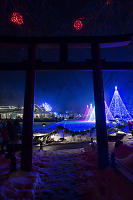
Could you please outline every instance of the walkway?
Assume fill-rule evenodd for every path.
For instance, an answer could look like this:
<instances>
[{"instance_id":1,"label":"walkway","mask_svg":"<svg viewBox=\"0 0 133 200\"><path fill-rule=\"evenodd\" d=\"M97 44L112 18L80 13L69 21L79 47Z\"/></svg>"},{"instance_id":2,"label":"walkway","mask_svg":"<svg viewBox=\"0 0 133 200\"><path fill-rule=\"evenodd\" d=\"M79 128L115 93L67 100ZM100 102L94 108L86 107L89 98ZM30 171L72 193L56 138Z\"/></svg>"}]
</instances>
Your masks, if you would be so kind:
<instances>
[{"instance_id":1,"label":"walkway","mask_svg":"<svg viewBox=\"0 0 133 200\"><path fill-rule=\"evenodd\" d=\"M97 169L97 155L95 151L89 148L84 151L83 146L73 143L75 144L71 144L71 149L68 149L68 145L70 148L70 144L66 145L63 150L61 145L52 150L52 145L50 150L41 151L35 150L33 153L33 172L26 172L20 171L20 153L16 153L17 161L17 172L12 173L8 178L4 176L8 174L9 168L9 161L1 157L1 162L3 159L3 163L0 167L2 173L0 177L5 178L4 182L0 184L0 199L22 199L37 200L35 199L44 200L88 200L88 198L91 200L115 200L119 199L124 200L133 199L132 186L124 177L117 173L113 169L109 168L101 171Z\"/></svg>"},{"instance_id":2,"label":"walkway","mask_svg":"<svg viewBox=\"0 0 133 200\"><path fill-rule=\"evenodd\" d=\"M77 150L73 149L73 150L68 149L70 150L58 150L51 156L51 159L47 159L46 165L48 166L48 167L41 169L41 177L44 184L41 190L40 200L41 199L46 199L52 200L56 199L61 200L66 200L70 199L75 200L80 200L78 193L79 188L78 187L78 179L74 165L74 163L80 151L79 149Z\"/></svg>"}]
</instances>

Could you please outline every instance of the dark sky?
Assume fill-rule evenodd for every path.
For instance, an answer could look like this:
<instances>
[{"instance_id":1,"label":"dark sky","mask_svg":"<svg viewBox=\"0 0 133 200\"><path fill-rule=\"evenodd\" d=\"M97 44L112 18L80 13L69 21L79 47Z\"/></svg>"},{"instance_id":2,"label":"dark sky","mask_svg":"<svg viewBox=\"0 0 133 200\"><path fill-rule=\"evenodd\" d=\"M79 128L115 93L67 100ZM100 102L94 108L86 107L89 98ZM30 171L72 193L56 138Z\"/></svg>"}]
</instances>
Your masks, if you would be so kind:
<instances>
[{"instance_id":1,"label":"dark sky","mask_svg":"<svg viewBox=\"0 0 133 200\"><path fill-rule=\"evenodd\" d=\"M133 31L133 1L131 0L125 1L117 0L108 0L111 2L110 5L106 5L107 0L95 0L91 1L85 0L66 0L68 1L56 0L14 0L10 1L2 0L0 8L0 35L28 35L40 36L45 35L108 35L124 33L128 33ZM10 23L10 17L14 11L20 12L23 16L24 22L23 26L16 26ZM78 32L73 30L73 21L78 18L82 18L84 25L82 31Z\"/></svg>"},{"instance_id":2,"label":"dark sky","mask_svg":"<svg viewBox=\"0 0 133 200\"><path fill-rule=\"evenodd\" d=\"M92 71L65 71L63 72L59 71L57 72L37 72L36 75L35 99L35 103L39 105L46 101L48 103L53 107L53 111L59 112L63 112L67 110L71 110L79 113L83 113L85 109L87 104L94 103L93 94L93 90ZM19 72L0 72L0 105L23 105L24 92L25 78L25 73ZM114 87L117 85L120 94L123 100L131 110L131 104L133 104L133 81L132 79L133 75L133 71L123 71L119 72L109 71L104 71L103 74L105 94L105 98L108 104L109 104L113 95L114 91Z\"/></svg>"}]
</instances>

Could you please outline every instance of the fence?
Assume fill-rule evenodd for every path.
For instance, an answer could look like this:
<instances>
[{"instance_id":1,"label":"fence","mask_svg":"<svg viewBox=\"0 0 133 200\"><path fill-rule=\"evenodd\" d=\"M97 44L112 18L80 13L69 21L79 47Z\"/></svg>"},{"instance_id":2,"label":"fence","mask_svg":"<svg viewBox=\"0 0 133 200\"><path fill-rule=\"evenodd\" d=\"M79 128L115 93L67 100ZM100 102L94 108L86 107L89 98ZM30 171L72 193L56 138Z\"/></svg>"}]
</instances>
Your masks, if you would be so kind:
<instances>
[{"instance_id":1,"label":"fence","mask_svg":"<svg viewBox=\"0 0 133 200\"><path fill-rule=\"evenodd\" d=\"M133 184L133 170L130 169L122 162L116 157L114 152L113 152L109 154L110 162L111 167L112 167L118 172L122 174L129 182Z\"/></svg>"}]
</instances>

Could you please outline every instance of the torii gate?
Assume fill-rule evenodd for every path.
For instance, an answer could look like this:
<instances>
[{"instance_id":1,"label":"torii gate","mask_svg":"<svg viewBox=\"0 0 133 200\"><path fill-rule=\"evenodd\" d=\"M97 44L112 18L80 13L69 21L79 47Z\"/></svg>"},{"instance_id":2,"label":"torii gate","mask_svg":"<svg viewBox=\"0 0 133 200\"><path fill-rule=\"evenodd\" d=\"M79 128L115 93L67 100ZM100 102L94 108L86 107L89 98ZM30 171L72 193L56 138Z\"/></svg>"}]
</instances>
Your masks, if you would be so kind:
<instances>
[{"instance_id":1,"label":"torii gate","mask_svg":"<svg viewBox=\"0 0 133 200\"><path fill-rule=\"evenodd\" d=\"M95 103L96 121L97 150L98 154L98 166L101 170L108 166L108 147L107 134L105 114L104 95L103 83L102 74L102 70L132 70L132 63L128 62L108 62L100 59L100 48L116 47L128 45L132 38L132 34L126 34L128 35L108 36L86 36L58 37L39 37L41 38L33 37L12 37L0 36L0 45L7 45L12 48L15 47L28 49L28 61L19 63L0 63L0 71L26 71L26 83L25 87L24 108L23 125L22 148L22 155L21 164L22 170L28 171L32 170L32 149L33 127L34 98L35 71L38 70L93 70L94 96ZM38 47L47 48L59 48L60 52L60 58L59 62L38 62L36 59L36 50ZM82 62L68 62L68 50L73 47L80 48L91 48L91 53L92 59Z\"/></svg>"}]
</instances>

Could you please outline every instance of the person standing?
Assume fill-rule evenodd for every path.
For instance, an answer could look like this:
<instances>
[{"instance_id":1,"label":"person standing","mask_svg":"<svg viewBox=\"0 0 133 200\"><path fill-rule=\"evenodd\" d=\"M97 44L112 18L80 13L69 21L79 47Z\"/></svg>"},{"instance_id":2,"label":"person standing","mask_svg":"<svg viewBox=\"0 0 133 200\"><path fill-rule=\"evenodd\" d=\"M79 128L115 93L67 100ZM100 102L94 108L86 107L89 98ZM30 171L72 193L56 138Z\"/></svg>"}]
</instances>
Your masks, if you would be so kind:
<instances>
[{"instance_id":1,"label":"person standing","mask_svg":"<svg viewBox=\"0 0 133 200\"><path fill-rule=\"evenodd\" d=\"M1 131L3 126L1 117L0 120L0 146L2 146L2 144L3 140Z\"/></svg>"},{"instance_id":2,"label":"person standing","mask_svg":"<svg viewBox=\"0 0 133 200\"><path fill-rule=\"evenodd\" d=\"M1 147L2 152L4 152L4 148L5 146L7 151L8 139L8 131L6 125L6 121L3 121L3 125L1 129L2 141L3 139Z\"/></svg>"}]
</instances>

